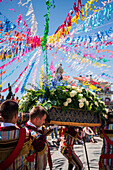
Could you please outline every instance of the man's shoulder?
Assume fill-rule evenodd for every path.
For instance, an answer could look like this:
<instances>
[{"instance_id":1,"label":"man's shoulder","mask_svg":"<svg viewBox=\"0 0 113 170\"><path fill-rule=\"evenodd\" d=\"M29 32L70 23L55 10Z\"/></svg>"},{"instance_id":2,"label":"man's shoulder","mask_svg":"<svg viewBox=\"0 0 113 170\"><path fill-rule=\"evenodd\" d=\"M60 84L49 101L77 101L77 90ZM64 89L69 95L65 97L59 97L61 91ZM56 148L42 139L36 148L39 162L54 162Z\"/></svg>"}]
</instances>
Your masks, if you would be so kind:
<instances>
[{"instance_id":1,"label":"man's shoulder","mask_svg":"<svg viewBox=\"0 0 113 170\"><path fill-rule=\"evenodd\" d=\"M31 136L36 138L37 139L43 135L39 132L31 129L30 133L31 131Z\"/></svg>"},{"instance_id":2,"label":"man's shoulder","mask_svg":"<svg viewBox=\"0 0 113 170\"><path fill-rule=\"evenodd\" d=\"M8 136L8 133L14 133L15 130L15 134L17 132L19 132L19 127L13 126L8 126L4 127L0 126L0 130L1 134L2 132L7 134Z\"/></svg>"},{"instance_id":3,"label":"man's shoulder","mask_svg":"<svg viewBox=\"0 0 113 170\"><path fill-rule=\"evenodd\" d=\"M26 133L31 134L32 137L37 139L38 138L43 135L41 134L43 133L41 133L33 127L29 126L28 127L25 125L22 126L26 129Z\"/></svg>"}]
</instances>

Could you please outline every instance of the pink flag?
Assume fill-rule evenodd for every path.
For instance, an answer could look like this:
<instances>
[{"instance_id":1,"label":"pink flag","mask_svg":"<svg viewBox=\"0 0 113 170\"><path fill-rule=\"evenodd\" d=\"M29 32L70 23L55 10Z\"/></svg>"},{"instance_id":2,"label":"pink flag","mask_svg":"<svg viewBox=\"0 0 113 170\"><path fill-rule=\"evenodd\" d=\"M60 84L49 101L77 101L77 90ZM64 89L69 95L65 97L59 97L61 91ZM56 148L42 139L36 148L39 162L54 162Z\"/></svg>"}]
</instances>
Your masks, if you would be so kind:
<instances>
[{"instance_id":1,"label":"pink flag","mask_svg":"<svg viewBox=\"0 0 113 170\"><path fill-rule=\"evenodd\" d=\"M52 60L51 62L50 68L52 77L55 71L54 65Z\"/></svg>"},{"instance_id":2,"label":"pink flag","mask_svg":"<svg viewBox=\"0 0 113 170\"><path fill-rule=\"evenodd\" d=\"M16 11L12 8L10 9L8 9L14 11L14 12Z\"/></svg>"}]
</instances>

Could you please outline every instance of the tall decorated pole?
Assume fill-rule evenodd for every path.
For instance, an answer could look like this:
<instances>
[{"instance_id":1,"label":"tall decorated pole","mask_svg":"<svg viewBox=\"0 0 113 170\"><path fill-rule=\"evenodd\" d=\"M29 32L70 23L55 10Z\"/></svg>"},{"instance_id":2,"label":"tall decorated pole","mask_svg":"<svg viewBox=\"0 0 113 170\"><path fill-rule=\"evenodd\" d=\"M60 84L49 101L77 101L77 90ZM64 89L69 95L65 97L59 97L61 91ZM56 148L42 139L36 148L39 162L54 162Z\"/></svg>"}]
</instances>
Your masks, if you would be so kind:
<instances>
[{"instance_id":1,"label":"tall decorated pole","mask_svg":"<svg viewBox=\"0 0 113 170\"><path fill-rule=\"evenodd\" d=\"M48 75L48 64L49 66L48 61L47 50L47 46L46 49L46 62L45 60L46 64L46 75Z\"/></svg>"},{"instance_id":2,"label":"tall decorated pole","mask_svg":"<svg viewBox=\"0 0 113 170\"><path fill-rule=\"evenodd\" d=\"M2 70L1 68L0 79L0 94L1 96L2 86Z\"/></svg>"},{"instance_id":3,"label":"tall decorated pole","mask_svg":"<svg viewBox=\"0 0 113 170\"><path fill-rule=\"evenodd\" d=\"M44 63L46 67L46 75L48 75L48 68L49 64L48 63L47 48L47 38L49 30L49 18L50 10L51 6L56 7L51 4L51 0L47 0L46 2L47 8L47 14L44 15L45 18L46 16L46 22L45 26L44 35L42 38L41 45L43 50L43 54L46 50L46 52L44 56ZM54 0L53 3L54 5Z\"/></svg>"}]
</instances>

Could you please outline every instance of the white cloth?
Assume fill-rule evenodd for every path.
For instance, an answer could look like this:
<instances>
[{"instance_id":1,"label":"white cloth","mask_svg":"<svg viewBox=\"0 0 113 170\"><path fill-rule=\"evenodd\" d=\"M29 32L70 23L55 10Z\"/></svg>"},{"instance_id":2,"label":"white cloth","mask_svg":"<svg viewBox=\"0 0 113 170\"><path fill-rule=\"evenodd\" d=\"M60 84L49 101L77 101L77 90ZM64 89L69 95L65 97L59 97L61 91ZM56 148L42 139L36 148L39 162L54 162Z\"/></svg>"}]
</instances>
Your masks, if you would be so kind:
<instances>
[{"instance_id":1,"label":"white cloth","mask_svg":"<svg viewBox=\"0 0 113 170\"><path fill-rule=\"evenodd\" d=\"M14 126L16 125L12 123L8 123L2 122L1 125L1 127L5 127Z\"/></svg>"},{"instance_id":2,"label":"white cloth","mask_svg":"<svg viewBox=\"0 0 113 170\"><path fill-rule=\"evenodd\" d=\"M37 128L36 126L29 121L28 120L27 124L36 128L38 129L36 130L42 130L42 126Z\"/></svg>"},{"instance_id":3,"label":"white cloth","mask_svg":"<svg viewBox=\"0 0 113 170\"><path fill-rule=\"evenodd\" d=\"M28 120L27 124L36 128L38 128L36 126L29 121Z\"/></svg>"},{"instance_id":4,"label":"white cloth","mask_svg":"<svg viewBox=\"0 0 113 170\"><path fill-rule=\"evenodd\" d=\"M42 126L37 128L38 130L42 130Z\"/></svg>"},{"instance_id":5,"label":"white cloth","mask_svg":"<svg viewBox=\"0 0 113 170\"><path fill-rule=\"evenodd\" d=\"M50 126L50 129L58 128L58 125L52 125L54 126Z\"/></svg>"}]
</instances>

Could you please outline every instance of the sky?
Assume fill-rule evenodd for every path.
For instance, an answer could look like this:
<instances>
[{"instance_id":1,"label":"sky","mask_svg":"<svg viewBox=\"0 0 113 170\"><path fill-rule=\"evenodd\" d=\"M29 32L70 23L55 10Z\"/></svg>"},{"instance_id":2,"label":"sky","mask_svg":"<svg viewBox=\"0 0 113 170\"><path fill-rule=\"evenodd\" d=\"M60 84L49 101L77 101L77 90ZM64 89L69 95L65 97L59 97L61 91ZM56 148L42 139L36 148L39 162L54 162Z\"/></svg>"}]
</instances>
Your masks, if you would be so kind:
<instances>
[{"instance_id":1,"label":"sky","mask_svg":"<svg viewBox=\"0 0 113 170\"><path fill-rule=\"evenodd\" d=\"M111 17L108 21L107 15L109 8L106 4L107 1L101 1L99 0L99 4L94 1L96 8L97 9L104 7L103 14L106 10L108 11L103 19L103 23L99 21L99 16L102 20L102 12L98 13L97 21L101 23L96 26L90 26L88 30L80 30L80 25L86 22L77 20L77 24L72 25L70 33L65 41L61 42L55 46L51 50L47 50L48 63L51 64L52 60L55 68L56 68L59 63L62 63L64 71L64 75L69 75L71 81L73 77L77 77L80 75L84 76L88 75L92 75L98 79L102 79L109 82L113 83L113 60L112 45L107 45L105 46L101 44L104 40L112 42L113 24L113 2L111 3L112 7ZM12 84L14 82L18 79L17 84L16 82L12 88L13 94L20 81L19 90L15 95L21 98L24 93L21 94L20 90L25 81L32 84L34 77L35 79L35 86L40 80L40 69L43 64L45 69L44 56L43 51L40 56L36 52L36 57L34 55L37 50L38 49L34 49L33 51L24 56L21 56L19 61L16 60L2 69L2 72L7 70L5 74L2 77L0 84L6 81L2 86L2 90L8 87L8 83ZM44 37L44 31L46 22L44 15L47 14L47 6L45 0L30 0L27 5L27 0L23 0L21 5L19 0L3 0L0 3L0 11L2 15L0 15L0 21L4 22L4 18L8 18L12 23L16 25L16 30L20 31L24 28L21 25L21 30L18 29L18 24L16 21L21 13L23 19L28 25L31 29L30 19L27 19L32 15L26 16L30 5L32 1L32 3L35 17L38 24L38 29L37 36ZM65 19L66 19L67 15L72 8L73 11L73 5L76 0L54 0L55 8L51 7L49 17L49 29L48 36L54 35L58 27L63 24ZM101 31L100 37L101 41L100 42L99 50L104 50L104 52L100 51L97 53L96 49L92 48L85 48L88 46L83 46L84 39L86 38L86 41L90 41L92 37L96 45L96 39ZM13 59L8 57L6 60L2 61L0 59L0 67ZM73 34L74 42L73 44L70 40L71 33L76 29L77 31ZM88 11L86 18L94 14L94 11L90 10L92 11ZM30 63L29 69L25 72L25 67ZM88 2L85 0L80 1L84 5ZM5 96L9 93L7 91L1 94ZM3 37L3 31L0 36L1 40ZM31 66L34 61L34 65L30 72ZM77 41L79 44L78 49L76 46ZM84 55L88 56L83 60ZM75 10L72 15L75 16ZM36 72L35 74L36 67L38 67ZM20 73L22 75L19 79ZM32 59L33 55L34 56L33 61ZM2 46L2 42L1 44L0 48ZM22 81L19 80L22 78Z\"/></svg>"}]
</instances>

